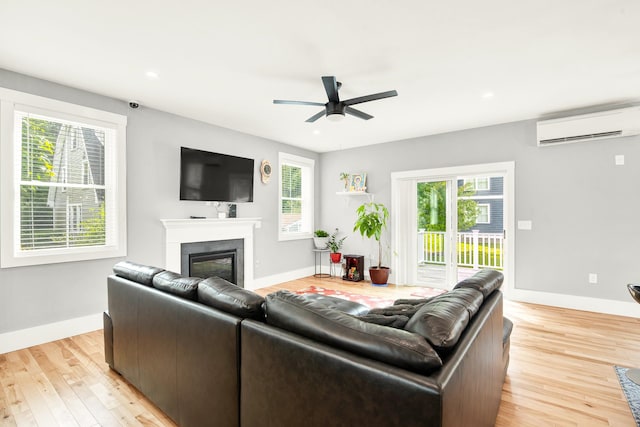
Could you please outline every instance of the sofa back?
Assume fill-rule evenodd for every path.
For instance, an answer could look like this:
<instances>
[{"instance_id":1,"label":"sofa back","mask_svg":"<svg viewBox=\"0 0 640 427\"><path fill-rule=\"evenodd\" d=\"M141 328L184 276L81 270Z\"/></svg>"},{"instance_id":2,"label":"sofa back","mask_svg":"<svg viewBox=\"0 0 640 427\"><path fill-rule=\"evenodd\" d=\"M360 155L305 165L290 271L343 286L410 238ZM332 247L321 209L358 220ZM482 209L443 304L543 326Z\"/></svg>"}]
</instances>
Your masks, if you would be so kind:
<instances>
[{"instance_id":1,"label":"sofa back","mask_svg":"<svg viewBox=\"0 0 640 427\"><path fill-rule=\"evenodd\" d=\"M267 323L244 320L241 325L241 418L243 427L288 425L289 420L305 420L305 426L348 426L361 424L393 426L490 426L494 424L500 402L503 379L502 356L503 298L493 274L477 283L488 293L479 307L474 305L454 345L442 350L442 366L428 375L411 365L395 363L404 356L397 352L393 358L375 356L364 349L364 344L375 346L374 340L368 341L359 335L378 329L356 325L357 336L351 335L345 340L325 329L334 328L327 320L338 320L338 328L353 327L338 314L324 313L320 309L312 307L316 319L307 313L297 314L299 320L308 319L307 323L287 320L283 313L276 312L276 321L270 320L270 301L267 297ZM470 298L475 305L479 297L468 291L458 291ZM402 334L383 337L398 342ZM359 340L349 347L348 340Z\"/></svg>"},{"instance_id":2,"label":"sofa back","mask_svg":"<svg viewBox=\"0 0 640 427\"><path fill-rule=\"evenodd\" d=\"M240 324L246 314L258 318L263 315L261 311L261 297L223 281L188 278L160 269L128 262L120 262L114 268L115 275L108 276L108 312L105 316L105 341L112 340L105 347L110 365L182 427L197 426L239 426L239 342ZM199 303L199 293L207 300ZM228 312L213 307L224 306Z\"/></svg>"}]
</instances>

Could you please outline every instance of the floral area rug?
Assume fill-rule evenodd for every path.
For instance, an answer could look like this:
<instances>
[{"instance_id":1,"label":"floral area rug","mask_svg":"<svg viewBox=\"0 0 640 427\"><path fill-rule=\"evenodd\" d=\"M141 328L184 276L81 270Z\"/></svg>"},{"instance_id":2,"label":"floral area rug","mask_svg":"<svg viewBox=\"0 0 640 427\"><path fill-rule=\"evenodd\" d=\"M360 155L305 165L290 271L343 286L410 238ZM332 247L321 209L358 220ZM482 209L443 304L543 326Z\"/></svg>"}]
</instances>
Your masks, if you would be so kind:
<instances>
[{"instance_id":1,"label":"floral area rug","mask_svg":"<svg viewBox=\"0 0 640 427\"><path fill-rule=\"evenodd\" d=\"M305 294L312 293L335 297L355 302L366 305L371 308L387 307L392 305L396 298L392 299L365 295L344 291L329 289L312 285L306 288L294 292L300 295ZM426 298L438 295L446 292L445 290L432 288L424 288L411 293L411 297L422 298Z\"/></svg>"},{"instance_id":2,"label":"floral area rug","mask_svg":"<svg viewBox=\"0 0 640 427\"><path fill-rule=\"evenodd\" d=\"M636 384L625 375L628 368L614 366L619 381L630 408L632 414L636 423L636 425L640 427L640 385Z\"/></svg>"},{"instance_id":3,"label":"floral area rug","mask_svg":"<svg viewBox=\"0 0 640 427\"><path fill-rule=\"evenodd\" d=\"M299 295L311 293L334 297L363 304L371 308L375 308L391 306L395 299L388 299L363 295L344 291L321 288L313 285L306 288L294 292Z\"/></svg>"}]
</instances>

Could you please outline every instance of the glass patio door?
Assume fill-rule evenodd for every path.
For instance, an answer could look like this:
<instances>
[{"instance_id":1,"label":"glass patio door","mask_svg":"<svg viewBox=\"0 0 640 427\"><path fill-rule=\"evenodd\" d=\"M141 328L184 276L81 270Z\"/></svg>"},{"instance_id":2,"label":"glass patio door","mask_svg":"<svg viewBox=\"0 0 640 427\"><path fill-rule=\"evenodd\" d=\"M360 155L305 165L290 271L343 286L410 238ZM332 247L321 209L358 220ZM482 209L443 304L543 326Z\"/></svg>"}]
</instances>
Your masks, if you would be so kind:
<instances>
[{"instance_id":1,"label":"glass patio door","mask_svg":"<svg viewBox=\"0 0 640 427\"><path fill-rule=\"evenodd\" d=\"M451 214L457 211L456 180L448 179L449 180L425 181L417 181L416 192L417 222L415 232L417 236L417 245L416 249L417 259L416 284L420 286L448 289L457 276L456 242L457 216Z\"/></svg>"},{"instance_id":2,"label":"glass patio door","mask_svg":"<svg viewBox=\"0 0 640 427\"><path fill-rule=\"evenodd\" d=\"M434 181L419 181L416 186L417 252L417 265L416 284L423 286L445 288L473 275L482 268L503 269L503 250L505 242L504 219L504 177L499 175L470 176Z\"/></svg>"}]
</instances>

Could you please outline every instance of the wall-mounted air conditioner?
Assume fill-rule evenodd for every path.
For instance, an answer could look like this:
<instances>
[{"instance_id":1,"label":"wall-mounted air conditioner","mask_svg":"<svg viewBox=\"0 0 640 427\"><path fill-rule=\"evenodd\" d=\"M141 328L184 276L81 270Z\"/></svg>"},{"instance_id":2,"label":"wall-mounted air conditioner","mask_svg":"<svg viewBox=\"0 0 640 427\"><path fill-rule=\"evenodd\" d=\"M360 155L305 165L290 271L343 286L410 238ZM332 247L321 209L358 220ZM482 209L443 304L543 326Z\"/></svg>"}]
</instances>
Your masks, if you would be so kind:
<instances>
[{"instance_id":1,"label":"wall-mounted air conditioner","mask_svg":"<svg viewBox=\"0 0 640 427\"><path fill-rule=\"evenodd\" d=\"M537 122L537 138L538 146L548 146L567 143L580 142L640 134L640 106L632 107L587 114L540 121Z\"/></svg>"}]
</instances>

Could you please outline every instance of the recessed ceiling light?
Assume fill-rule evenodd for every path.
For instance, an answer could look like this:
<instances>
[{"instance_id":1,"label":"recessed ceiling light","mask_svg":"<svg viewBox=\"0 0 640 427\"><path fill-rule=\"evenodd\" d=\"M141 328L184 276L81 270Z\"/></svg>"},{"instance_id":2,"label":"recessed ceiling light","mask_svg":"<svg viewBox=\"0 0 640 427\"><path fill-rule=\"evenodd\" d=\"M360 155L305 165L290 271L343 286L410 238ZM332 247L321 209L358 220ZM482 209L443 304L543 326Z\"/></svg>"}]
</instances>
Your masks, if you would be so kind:
<instances>
[{"instance_id":1,"label":"recessed ceiling light","mask_svg":"<svg viewBox=\"0 0 640 427\"><path fill-rule=\"evenodd\" d=\"M318 135L320 134L320 130L316 129L314 131L313 129L313 133L314 135Z\"/></svg>"},{"instance_id":2,"label":"recessed ceiling light","mask_svg":"<svg viewBox=\"0 0 640 427\"><path fill-rule=\"evenodd\" d=\"M488 91L484 93L483 92L482 97L485 99L489 99L494 97L494 93L490 91Z\"/></svg>"},{"instance_id":3,"label":"recessed ceiling light","mask_svg":"<svg viewBox=\"0 0 640 427\"><path fill-rule=\"evenodd\" d=\"M153 71L148 71L144 74L150 79L157 79L159 78L159 74L157 72Z\"/></svg>"}]
</instances>

